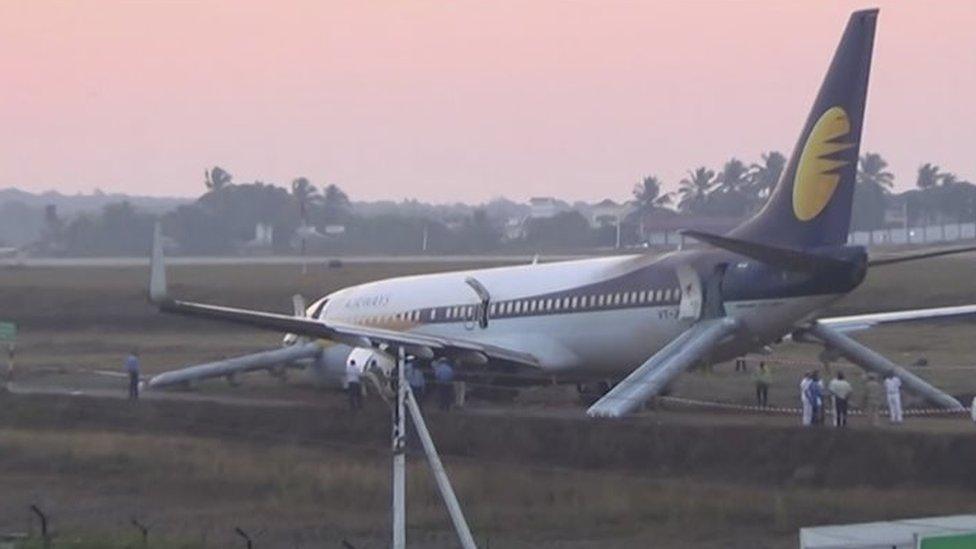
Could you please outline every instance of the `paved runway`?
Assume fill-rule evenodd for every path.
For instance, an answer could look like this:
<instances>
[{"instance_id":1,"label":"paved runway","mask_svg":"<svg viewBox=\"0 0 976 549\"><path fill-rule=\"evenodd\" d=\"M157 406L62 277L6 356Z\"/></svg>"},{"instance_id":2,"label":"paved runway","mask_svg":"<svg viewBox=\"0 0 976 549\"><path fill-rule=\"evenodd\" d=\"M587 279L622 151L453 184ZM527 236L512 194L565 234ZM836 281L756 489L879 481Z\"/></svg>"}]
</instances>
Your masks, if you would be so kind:
<instances>
[{"instance_id":1,"label":"paved runway","mask_svg":"<svg viewBox=\"0 0 976 549\"><path fill-rule=\"evenodd\" d=\"M406 264L469 263L474 264L497 263L528 263L534 260L535 255L413 255L393 256L320 256L303 258L299 256L226 257L218 256L194 257L166 257L167 265L204 266L209 265L300 265L305 262L311 265L324 265L335 259L347 264L362 264L389 263ZM32 257L0 259L0 267L136 267L149 265L149 257L50 258ZM539 261L546 262L585 258L593 255L551 255L539 256Z\"/></svg>"}]
</instances>

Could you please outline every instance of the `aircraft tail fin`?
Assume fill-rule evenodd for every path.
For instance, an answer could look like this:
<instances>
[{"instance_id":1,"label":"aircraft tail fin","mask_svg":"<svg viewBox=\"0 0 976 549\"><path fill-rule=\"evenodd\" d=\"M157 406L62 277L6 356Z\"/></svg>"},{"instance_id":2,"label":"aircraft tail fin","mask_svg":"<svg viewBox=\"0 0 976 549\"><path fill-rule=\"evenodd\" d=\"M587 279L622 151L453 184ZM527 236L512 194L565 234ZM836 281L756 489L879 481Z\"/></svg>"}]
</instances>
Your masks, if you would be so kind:
<instances>
[{"instance_id":1,"label":"aircraft tail fin","mask_svg":"<svg viewBox=\"0 0 976 549\"><path fill-rule=\"evenodd\" d=\"M845 245L848 235L873 44L878 10L855 11L850 18L794 150L780 179L763 209L753 217L731 232L729 236L744 240L798 249Z\"/></svg>"}]
</instances>

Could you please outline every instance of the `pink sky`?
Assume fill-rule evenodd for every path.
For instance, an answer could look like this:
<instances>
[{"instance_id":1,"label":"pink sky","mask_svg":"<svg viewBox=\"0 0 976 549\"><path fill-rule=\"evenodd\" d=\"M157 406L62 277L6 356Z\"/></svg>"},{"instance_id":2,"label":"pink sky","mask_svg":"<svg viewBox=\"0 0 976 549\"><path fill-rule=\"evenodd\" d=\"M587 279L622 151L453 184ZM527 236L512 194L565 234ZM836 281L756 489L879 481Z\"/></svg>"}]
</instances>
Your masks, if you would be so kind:
<instances>
[{"instance_id":1,"label":"pink sky","mask_svg":"<svg viewBox=\"0 0 976 549\"><path fill-rule=\"evenodd\" d=\"M881 10L862 151L879 151L890 161L900 189L912 186L918 165L929 160L976 183L976 1L925 2L549 2L261 2L58 2L10 0L0 3L0 125L0 185L70 193L95 189L157 195L199 195L204 168L218 163L241 181L261 180L283 184L302 174L317 184L338 183L355 199L416 197L437 202L555 195L571 199L624 199L641 175L658 174L673 189L687 169L703 164L717 168L733 154L751 163L770 148L789 153L850 11L880 4Z\"/></svg>"}]
</instances>

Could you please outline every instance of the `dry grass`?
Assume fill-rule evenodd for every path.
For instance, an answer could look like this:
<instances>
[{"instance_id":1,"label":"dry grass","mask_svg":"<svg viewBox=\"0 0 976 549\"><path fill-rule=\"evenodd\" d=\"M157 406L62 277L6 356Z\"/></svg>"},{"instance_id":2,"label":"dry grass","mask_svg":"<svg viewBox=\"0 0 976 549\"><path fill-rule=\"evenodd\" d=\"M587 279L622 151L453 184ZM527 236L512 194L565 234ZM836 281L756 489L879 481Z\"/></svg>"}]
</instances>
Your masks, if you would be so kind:
<instances>
[{"instance_id":1,"label":"dry grass","mask_svg":"<svg viewBox=\"0 0 976 549\"><path fill-rule=\"evenodd\" d=\"M906 433L855 434L842 440L780 429L687 426L581 431L566 422L467 419L456 421L433 417L433 428L479 538L496 547L647 547L793 547L800 525L976 511L971 491L976 482L959 452L973 450L966 438L917 438ZM278 418L263 411L161 406L148 414L108 402L97 410L49 401L29 410L5 407L0 426L0 530L22 530L27 520L25 505L34 500L51 510L64 547L74 536L96 548L131 535L130 515L147 516L167 546L237 544L229 529L240 523L254 530L267 529L260 545L316 547L348 537L362 547L386 544L389 477L383 414L350 425L336 408L324 407L318 428L286 414ZM157 315L144 301L145 269L0 269L0 299L4 317L22 324L18 361L27 377L55 368L64 383L87 382L74 371L116 368L129 347L140 346L147 372L277 345L277 335ZM287 312L295 290L312 297L346 285L379 278L461 267L447 264L386 264L315 270L303 278L295 266L225 267L177 267L170 272L175 290L186 297ZM968 258L947 258L925 263L894 266L872 273L864 286L834 308L835 314L976 302L976 263ZM928 323L879 329L857 337L904 364L924 355L935 367L918 373L956 393L976 392L976 378L967 370L939 368L973 364L972 324ZM411 538L421 546L453 546L446 516L419 460L413 460L409 493ZM675 390L682 395L751 402L753 390L748 378L723 367L685 376ZM772 395L776 403L792 404L801 367L778 369ZM309 391L249 381L244 391L307 398ZM812 359L814 347L781 345L778 356ZM794 481L812 459L816 486ZM551 389L540 400L570 403L574 395ZM252 434L225 435L221 425ZM360 441L356 446L330 445L329 441Z\"/></svg>"},{"instance_id":2,"label":"dry grass","mask_svg":"<svg viewBox=\"0 0 976 549\"><path fill-rule=\"evenodd\" d=\"M155 535L208 543L231 543L230 529L239 524L252 531L265 530L262 540L275 546L297 542L306 546L343 539L380 541L385 537L389 483L388 458L379 454L251 444L180 436L138 435L107 432L46 432L0 429L3 501L0 505L0 528L12 529L23 523L9 518L23 515L25 485L31 485L64 537L84 537L85 532L114 530L128 536L126 522L133 514L152 524ZM559 542L581 546L639 546L660 539L673 546L695 544L734 547L788 546L799 526L844 518L855 520L945 512L975 507L966 491L943 490L848 488L830 489L752 485L684 479L655 479L640 475L451 460L448 467L479 539L506 547ZM408 479L410 537L435 546L450 545L449 524L421 460L412 458ZM768 539L771 543L748 544L755 539Z\"/></svg>"}]
</instances>

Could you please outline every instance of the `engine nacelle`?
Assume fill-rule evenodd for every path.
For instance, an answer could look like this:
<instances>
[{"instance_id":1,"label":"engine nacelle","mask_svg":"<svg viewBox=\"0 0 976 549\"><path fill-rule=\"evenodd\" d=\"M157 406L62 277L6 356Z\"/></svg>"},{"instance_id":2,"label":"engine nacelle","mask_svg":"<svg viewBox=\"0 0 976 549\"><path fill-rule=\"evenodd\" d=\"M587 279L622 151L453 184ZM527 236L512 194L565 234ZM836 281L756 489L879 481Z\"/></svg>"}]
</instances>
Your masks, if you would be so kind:
<instances>
[{"instance_id":1,"label":"engine nacelle","mask_svg":"<svg viewBox=\"0 0 976 549\"><path fill-rule=\"evenodd\" d=\"M352 347L342 344L335 344L323 348L322 352L318 358L312 362L310 370L313 382L317 387L339 389L345 387L346 366L353 359L362 374L371 371L384 377L389 376L395 366L395 359L388 354L374 348Z\"/></svg>"}]
</instances>

